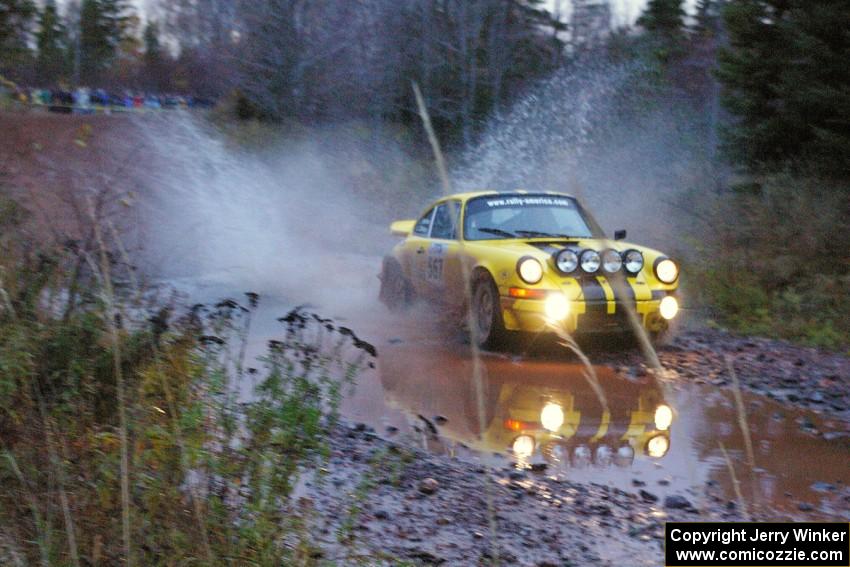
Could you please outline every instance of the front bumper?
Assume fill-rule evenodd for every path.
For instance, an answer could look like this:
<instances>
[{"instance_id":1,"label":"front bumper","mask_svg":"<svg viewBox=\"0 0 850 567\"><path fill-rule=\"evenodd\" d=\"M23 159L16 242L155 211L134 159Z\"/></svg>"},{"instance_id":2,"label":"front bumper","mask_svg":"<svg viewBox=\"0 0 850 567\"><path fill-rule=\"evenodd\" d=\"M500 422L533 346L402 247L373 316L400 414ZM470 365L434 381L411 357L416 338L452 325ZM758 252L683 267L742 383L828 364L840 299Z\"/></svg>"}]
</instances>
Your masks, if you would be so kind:
<instances>
[{"instance_id":1,"label":"front bumper","mask_svg":"<svg viewBox=\"0 0 850 567\"><path fill-rule=\"evenodd\" d=\"M626 302L622 301L597 301L571 300L569 313L560 326L571 334L614 333L628 331L630 327L628 312L629 306L634 309L638 323L648 332L664 332L668 327L669 322L660 315L660 304L666 292L647 300ZM504 324L507 330L536 333L552 331L552 323L546 316L544 300L536 299L519 299L502 295L501 305Z\"/></svg>"}]
</instances>

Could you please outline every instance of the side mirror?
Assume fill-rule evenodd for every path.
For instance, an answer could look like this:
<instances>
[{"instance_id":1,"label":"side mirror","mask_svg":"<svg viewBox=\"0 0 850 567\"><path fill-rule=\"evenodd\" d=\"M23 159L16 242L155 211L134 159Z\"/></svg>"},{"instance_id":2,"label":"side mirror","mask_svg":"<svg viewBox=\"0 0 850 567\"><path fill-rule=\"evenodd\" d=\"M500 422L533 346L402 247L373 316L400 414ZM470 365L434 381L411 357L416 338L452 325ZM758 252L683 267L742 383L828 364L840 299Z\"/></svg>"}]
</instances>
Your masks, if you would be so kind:
<instances>
[{"instance_id":1,"label":"side mirror","mask_svg":"<svg viewBox=\"0 0 850 567\"><path fill-rule=\"evenodd\" d=\"M405 237L409 235L412 231L414 227L415 220L399 220L391 223L390 228L391 233L396 236Z\"/></svg>"},{"instance_id":2,"label":"side mirror","mask_svg":"<svg viewBox=\"0 0 850 567\"><path fill-rule=\"evenodd\" d=\"M616 230L614 233L614 240L616 241L625 239L627 235L627 231L624 229L620 229L622 230Z\"/></svg>"}]
</instances>

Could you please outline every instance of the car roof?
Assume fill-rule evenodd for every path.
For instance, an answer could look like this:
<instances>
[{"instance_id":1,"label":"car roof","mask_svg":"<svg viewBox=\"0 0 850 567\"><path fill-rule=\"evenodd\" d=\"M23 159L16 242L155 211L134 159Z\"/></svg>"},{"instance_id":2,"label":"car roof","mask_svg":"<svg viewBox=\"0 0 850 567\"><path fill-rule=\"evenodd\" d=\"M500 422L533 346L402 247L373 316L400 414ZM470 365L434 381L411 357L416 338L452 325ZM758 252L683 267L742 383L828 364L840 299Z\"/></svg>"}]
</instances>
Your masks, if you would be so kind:
<instances>
[{"instance_id":1,"label":"car roof","mask_svg":"<svg viewBox=\"0 0 850 567\"><path fill-rule=\"evenodd\" d=\"M533 191L519 189L515 190L503 191L486 190L458 193L439 198L435 203L443 202L449 200L460 200L464 202L477 197L488 195L516 195L533 194L537 195L541 194L552 195L574 198L572 195L566 193L553 191Z\"/></svg>"}]
</instances>

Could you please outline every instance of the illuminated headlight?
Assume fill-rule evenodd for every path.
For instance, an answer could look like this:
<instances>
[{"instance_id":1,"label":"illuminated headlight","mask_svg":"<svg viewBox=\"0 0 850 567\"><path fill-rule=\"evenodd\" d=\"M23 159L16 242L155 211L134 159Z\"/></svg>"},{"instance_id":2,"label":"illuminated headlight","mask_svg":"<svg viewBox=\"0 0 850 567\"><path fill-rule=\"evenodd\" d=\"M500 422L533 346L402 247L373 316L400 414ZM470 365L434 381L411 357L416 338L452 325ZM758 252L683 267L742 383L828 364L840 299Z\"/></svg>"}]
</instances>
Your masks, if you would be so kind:
<instances>
[{"instance_id":1,"label":"illuminated headlight","mask_svg":"<svg viewBox=\"0 0 850 567\"><path fill-rule=\"evenodd\" d=\"M621 255L616 250L606 250L602 255L601 259L602 261L602 266L605 271L609 273L615 273L621 270L623 263Z\"/></svg>"},{"instance_id":2,"label":"illuminated headlight","mask_svg":"<svg viewBox=\"0 0 850 567\"><path fill-rule=\"evenodd\" d=\"M624 445L619 447L615 456L614 462L617 466L624 467L630 466L633 462L634 458L634 449L629 445Z\"/></svg>"},{"instance_id":3,"label":"illuminated headlight","mask_svg":"<svg viewBox=\"0 0 850 567\"><path fill-rule=\"evenodd\" d=\"M540 415L540 421L544 428L552 432L558 431L564 423L564 415L562 407L558 403L548 402L543 408Z\"/></svg>"},{"instance_id":4,"label":"illuminated headlight","mask_svg":"<svg viewBox=\"0 0 850 567\"><path fill-rule=\"evenodd\" d=\"M668 430L673 420L673 414L672 410L669 406L662 404L657 407L654 416L655 427L657 430L664 431Z\"/></svg>"},{"instance_id":5,"label":"illuminated headlight","mask_svg":"<svg viewBox=\"0 0 850 567\"><path fill-rule=\"evenodd\" d=\"M518 262L517 269L519 275L523 281L529 284L536 284L542 279L543 273L543 268L541 263L536 259L529 257L524 257Z\"/></svg>"},{"instance_id":6,"label":"illuminated headlight","mask_svg":"<svg viewBox=\"0 0 850 567\"><path fill-rule=\"evenodd\" d=\"M678 302L674 296L665 296L660 303L659 310L662 317L667 320L673 319L677 314L679 309Z\"/></svg>"},{"instance_id":7,"label":"illuminated headlight","mask_svg":"<svg viewBox=\"0 0 850 567\"><path fill-rule=\"evenodd\" d=\"M521 459L529 458L533 453L535 445L534 438L528 435L521 435L514 440L512 446L512 450L515 456Z\"/></svg>"},{"instance_id":8,"label":"illuminated headlight","mask_svg":"<svg viewBox=\"0 0 850 567\"><path fill-rule=\"evenodd\" d=\"M579 266L579 258L575 251L568 249L564 249L559 252L556 257L556 265L559 271L566 273L571 273Z\"/></svg>"},{"instance_id":9,"label":"illuminated headlight","mask_svg":"<svg viewBox=\"0 0 850 567\"><path fill-rule=\"evenodd\" d=\"M601 260L599 253L593 250L585 250L580 257L580 263L583 270L588 273L595 273L600 268Z\"/></svg>"},{"instance_id":10,"label":"illuminated headlight","mask_svg":"<svg viewBox=\"0 0 850 567\"><path fill-rule=\"evenodd\" d=\"M570 303L564 295L560 293L553 293L548 295L545 301L544 306L546 317L551 321L561 321L569 315L570 309Z\"/></svg>"},{"instance_id":11,"label":"illuminated headlight","mask_svg":"<svg viewBox=\"0 0 850 567\"><path fill-rule=\"evenodd\" d=\"M669 284L675 282L679 274L678 266L671 260L665 258L656 264L655 271L658 280L664 283Z\"/></svg>"},{"instance_id":12,"label":"illuminated headlight","mask_svg":"<svg viewBox=\"0 0 850 567\"><path fill-rule=\"evenodd\" d=\"M669 449L669 441L665 435L659 435L649 440L646 450L649 456L655 458L663 457Z\"/></svg>"},{"instance_id":13,"label":"illuminated headlight","mask_svg":"<svg viewBox=\"0 0 850 567\"><path fill-rule=\"evenodd\" d=\"M644 259L642 253L636 250L628 250L623 256L624 264L627 271L632 274L637 274L642 270L644 263Z\"/></svg>"}]
</instances>

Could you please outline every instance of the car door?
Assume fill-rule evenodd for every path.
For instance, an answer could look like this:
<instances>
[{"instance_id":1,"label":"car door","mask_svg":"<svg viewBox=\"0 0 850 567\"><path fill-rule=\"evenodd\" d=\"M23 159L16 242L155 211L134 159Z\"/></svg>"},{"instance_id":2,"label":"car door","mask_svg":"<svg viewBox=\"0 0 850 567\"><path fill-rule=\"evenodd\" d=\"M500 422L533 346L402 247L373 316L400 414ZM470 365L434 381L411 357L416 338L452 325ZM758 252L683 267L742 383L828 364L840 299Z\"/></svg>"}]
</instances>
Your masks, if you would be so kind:
<instances>
[{"instance_id":1,"label":"car door","mask_svg":"<svg viewBox=\"0 0 850 567\"><path fill-rule=\"evenodd\" d=\"M453 200L438 204L434 213L431 225L430 239L425 251L426 262L426 271L425 278L428 288L427 294L448 303L455 303L454 299L463 300L463 285L460 261L460 244L458 238L461 206L459 201Z\"/></svg>"},{"instance_id":2,"label":"car door","mask_svg":"<svg viewBox=\"0 0 850 567\"><path fill-rule=\"evenodd\" d=\"M411 233L405 240L403 258L403 268L416 292L420 296L430 294L430 287L427 280L427 259L426 250L430 241L429 237L436 206L431 208L417 220Z\"/></svg>"}]
</instances>

